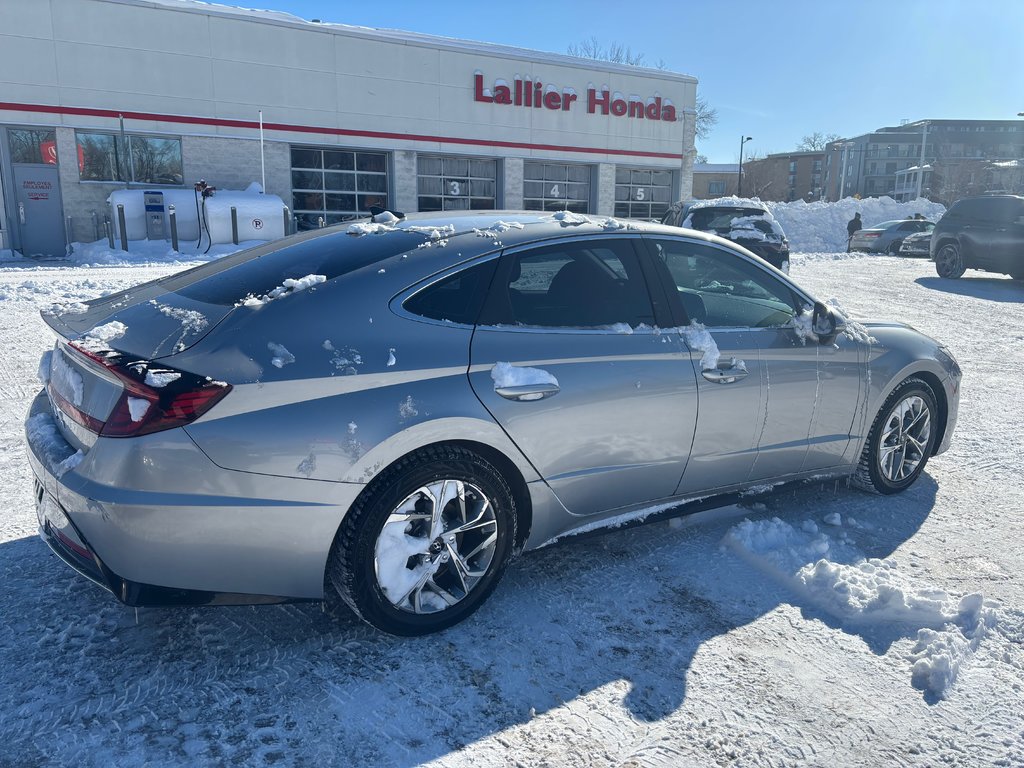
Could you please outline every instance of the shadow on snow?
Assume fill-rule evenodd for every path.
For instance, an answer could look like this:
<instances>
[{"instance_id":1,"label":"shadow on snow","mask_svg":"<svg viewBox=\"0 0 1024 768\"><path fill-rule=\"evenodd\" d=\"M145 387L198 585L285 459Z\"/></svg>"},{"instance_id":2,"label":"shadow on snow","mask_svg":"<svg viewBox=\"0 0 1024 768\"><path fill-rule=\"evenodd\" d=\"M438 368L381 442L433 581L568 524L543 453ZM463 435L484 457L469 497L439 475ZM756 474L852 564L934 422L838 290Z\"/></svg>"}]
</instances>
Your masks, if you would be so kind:
<instances>
[{"instance_id":1,"label":"shadow on snow","mask_svg":"<svg viewBox=\"0 0 1024 768\"><path fill-rule=\"evenodd\" d=\"M379 634L340 610L324 611L319 604L224 608L141 609L138 615L67 568L35 537L0 544L0 614L6 618L0 626L0 765L23 765L78 758L82 764L204 761L264 764L279 762L412 766L450 753L604 687L637 721L656 722L683 705L691 660L704 643L765 615L795 597L719 545L725 532L740 519L776 515L794 524L837 511L871 521L876 529L857 543L867 557L885 557L914 535L933 507L936 485L927 474L910 490L898 497L873 497L832 484L800 487L751 500L756 511L731 506L682 525L663 523L567 543L525 556L512 565L492 598L467 622L440 634L414 640ZM873 652L882 653L901 635L872 630L861 636ZM832 621L805 607L806 616Z\"/></svg>"}]
</instances>

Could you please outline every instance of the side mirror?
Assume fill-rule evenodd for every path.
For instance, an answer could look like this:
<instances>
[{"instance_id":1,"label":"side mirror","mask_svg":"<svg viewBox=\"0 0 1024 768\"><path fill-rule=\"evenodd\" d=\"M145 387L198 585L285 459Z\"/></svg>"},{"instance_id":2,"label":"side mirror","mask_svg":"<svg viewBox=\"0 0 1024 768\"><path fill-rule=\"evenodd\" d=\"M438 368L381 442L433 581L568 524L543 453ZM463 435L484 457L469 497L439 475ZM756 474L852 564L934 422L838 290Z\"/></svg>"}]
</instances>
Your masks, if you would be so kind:
<instances>
[{"instance_id":1,"label":"side mirror","mask_svg":"<svg viewBox=\"0 0 1024 768\"><path fill-rule=\"evenodd\" d=\"M812 329L821 344L832 344L836 336L846 328L846 320L837 311L821 302L815 302L812 318Z\"/></svg>"}]
</instances>

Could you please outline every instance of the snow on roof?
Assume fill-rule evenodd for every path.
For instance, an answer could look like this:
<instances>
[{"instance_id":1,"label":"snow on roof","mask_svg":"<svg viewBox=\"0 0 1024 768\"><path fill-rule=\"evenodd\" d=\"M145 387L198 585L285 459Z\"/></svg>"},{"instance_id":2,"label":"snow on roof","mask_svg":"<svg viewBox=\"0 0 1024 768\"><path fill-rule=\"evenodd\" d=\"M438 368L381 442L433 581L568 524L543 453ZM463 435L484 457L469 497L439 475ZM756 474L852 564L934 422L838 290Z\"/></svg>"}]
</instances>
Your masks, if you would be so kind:
<instances>
[{"instance_id":1,"label":"snow on roof","mask_svg":"<svg viewBox=\"0 0 1024 768\"><path fill-rule=\"evenodd\" d=\"M391 29L374 28L323 21L309 21L287 12L245 8L196 0L102 0L106 2L143 6L158 6L170 9L213 16L232 17L255 22L310 29L343 36L358 37L430 47L470 51L482 54L567 66L588 70L599 70L693 83L697 82L695 76L648 67L634 66L518 47Z\"/></svg>"},{"instance_id":2,"label":"snow on roof","mask_svg":"<svg viewBox=\"0 0 1024 768\"><path fill-rule=\"evenodd\" d=\"M739 173L739 164L711 163L695 163L693 166L693 173Z\"/></svg>"},{"instance_id":3,"label":"snow on roof","mask_svg":"<svg viewBox=\"0 0 1024 768\"><path fill-rule=\"evenodd\" d=\"M745 207L761 209L766 209L765 203L758 199L745 198L741 198L734 196L700 200L693 201L690 205L691 209L711 207L729 207L740 208Z\"/></svg>"},{"instance_id":4,"label":"snow on roof","mask_svg":"<svg viewBox=\"0 0 1024 768\"><path fill-rule=\"evenodd\" d=\"M1000 161L991 163L990 166L997 168L1013 168L1024 167L1024 161L1017 159L1018 160Z\"/></svg>"}]
</instances>

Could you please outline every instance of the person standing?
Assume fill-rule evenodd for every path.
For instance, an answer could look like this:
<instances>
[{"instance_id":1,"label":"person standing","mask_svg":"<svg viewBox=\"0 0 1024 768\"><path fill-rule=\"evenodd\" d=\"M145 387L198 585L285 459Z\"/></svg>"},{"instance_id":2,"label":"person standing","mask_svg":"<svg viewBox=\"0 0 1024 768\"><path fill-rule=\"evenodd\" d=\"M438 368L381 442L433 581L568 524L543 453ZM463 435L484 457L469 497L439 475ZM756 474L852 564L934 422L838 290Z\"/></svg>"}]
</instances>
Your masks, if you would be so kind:
<instances>
[{"instance_id":1,"label":"person standing","mask_svg":"<svg viewBox=\"0 0 1024 768\"><path fill-rule=\"evenodd\" d=\"M852 220L849 221L847 226L848 236L848 247L854 233L862 228L862 221L860 212L856 212Z\"/></svg>"}]
</instances>

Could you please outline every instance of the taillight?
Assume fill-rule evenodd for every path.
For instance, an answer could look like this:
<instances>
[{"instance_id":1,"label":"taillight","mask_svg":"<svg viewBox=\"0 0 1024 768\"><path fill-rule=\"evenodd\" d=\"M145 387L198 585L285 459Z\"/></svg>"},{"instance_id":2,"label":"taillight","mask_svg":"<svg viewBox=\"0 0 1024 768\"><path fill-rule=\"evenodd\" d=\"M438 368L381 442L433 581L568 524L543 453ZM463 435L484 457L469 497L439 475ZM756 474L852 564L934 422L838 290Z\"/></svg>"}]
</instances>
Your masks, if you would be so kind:
<instances>
[{"instance_id":1,"label":"taillight","mask_svg":"<svg viewBox=\"0 0 1024 768\"><path fill-rule=\"evenodd\" d=\"M858 233L861 237L872 238L877 238L882 234L879 232L861 232L863 233Z\"/></svg>"},{"instance_id":2,"label":"taillight","mask_svg":"<svg viewBox=\"0 0 1024 768\"><path fill-rule=\"evenodd\" d=\"M103 437L134 437L187 425L206 413L232 389L230 385L168 367L128 357L112 350L91 350L72 342L70 347L117 378L124 388L105 421L100 421L86 414L58 396L58 406L75 421Z\"/></svg>"}]
</instances>

